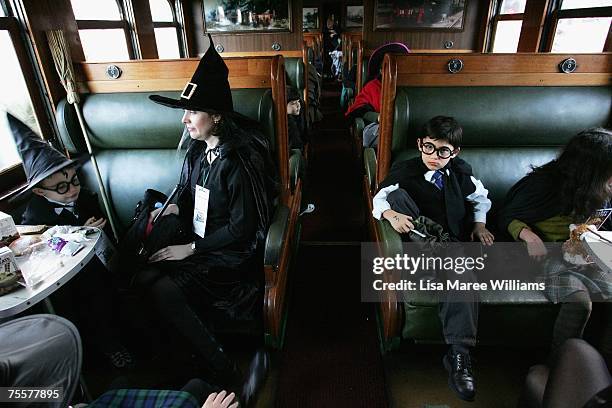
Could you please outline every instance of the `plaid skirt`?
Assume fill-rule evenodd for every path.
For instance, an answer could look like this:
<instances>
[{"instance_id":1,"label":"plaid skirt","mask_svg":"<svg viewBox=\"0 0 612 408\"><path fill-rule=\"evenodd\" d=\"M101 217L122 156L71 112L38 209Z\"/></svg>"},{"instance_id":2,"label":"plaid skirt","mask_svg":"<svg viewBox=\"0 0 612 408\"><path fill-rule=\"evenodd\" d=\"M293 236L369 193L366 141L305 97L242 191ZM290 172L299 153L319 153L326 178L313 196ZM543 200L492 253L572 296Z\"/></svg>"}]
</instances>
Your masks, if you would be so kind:
<instances>
[{"instance_id":1,"label":"plaid skirt","mask_svg":"<svg viewBox=\"0 0 612 408\"><path fill-rule=\"evenodd\" d=\"M545 294L551 302L556 303L562 302L570 295L578 291L584 291L589 292L593 301L608 301L612 300L612 274L601 270L596 264L576 265L566 262L560 253L559 256L551 256L544 261L543 266L543 278L546 284Z\"/></svg>"}]
</instances>

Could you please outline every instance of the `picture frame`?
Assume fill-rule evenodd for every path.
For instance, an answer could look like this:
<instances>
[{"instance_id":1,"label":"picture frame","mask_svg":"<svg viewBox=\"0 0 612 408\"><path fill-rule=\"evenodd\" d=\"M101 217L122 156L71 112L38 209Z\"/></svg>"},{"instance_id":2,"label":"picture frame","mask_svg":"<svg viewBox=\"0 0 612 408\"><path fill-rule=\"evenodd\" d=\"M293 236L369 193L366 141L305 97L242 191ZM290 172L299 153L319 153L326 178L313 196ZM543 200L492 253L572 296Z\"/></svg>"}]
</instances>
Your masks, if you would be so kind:
<instances>
[{"instance_id":1,"label":"picture frame","mask_svg":"<svg viewBox=\"0 0 612 408\"><path fill-rule=\"evenodd\" d=\"M392 31L432 30L445 31L463 31L468 0L376 0L374 10L374 31L383 31L387 30Z\"/></svg>"},{"instance_id":2,"label":"picture frame","mask_svg":"<svg viewBox=\"0 0 612 408\"><path fill-rule=\"evenodd\" d=\"M275 0L249 0L240 2L240 7L231 4L236 3L230 0L202 0L204 25L205 32L210 33L242 33L265 32L284 32L291 31L291 1Z\"/></svg>"},{"instance_id":3,"label":"picture frame","mask_svg":"<svg viewBox=\"0 0 612 408\"><path fill-rule=\"evenodd\" d=\"M303 31L312 30L316 30L320 29L319 7L303 7L302 21L303 21Z\"/></svg>"},{"instance_id":4,"label":"picture frame","mask_svg":"<svg viewBox=\"0 0 612 408\"><path fill-rule=\"evenodd\" d=\"M346 5L346 14L345 25L347 29L355 28L359 28L363 27L364 15L364 5Z\"/></svg>"}]
</instances>

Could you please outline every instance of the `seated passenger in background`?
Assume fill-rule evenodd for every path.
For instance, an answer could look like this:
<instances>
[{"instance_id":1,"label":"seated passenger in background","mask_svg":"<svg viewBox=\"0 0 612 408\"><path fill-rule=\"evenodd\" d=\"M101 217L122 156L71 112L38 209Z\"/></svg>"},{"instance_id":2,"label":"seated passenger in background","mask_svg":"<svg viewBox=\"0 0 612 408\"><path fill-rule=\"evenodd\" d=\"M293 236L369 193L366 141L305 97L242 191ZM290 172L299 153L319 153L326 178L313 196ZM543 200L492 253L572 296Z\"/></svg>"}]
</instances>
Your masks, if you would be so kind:
<instances>
[{"instance_id":1,"label":"seated passenger in background","mask_svg":"<svg viewBox=\"0 0 612 408\"><path fill-rule=\"evenodd\" d=\"M408 47L401 43L390 43L377 48L372 54L369 61L367 75L363 87L350 106L344 116L351 121L357 118L363 117L367 125L364 129L363 134L363 147L376 147L378 142L378 115L381 110L381 98L382 76L381 72L385 54L389 53L408 54L410 51Z\"/></svg>"},{"instance_id":2,"label":"seated passenger in background","mask_svg":"<svg viewBox=\"0 0 612 408\"><path fill-rule=\"evenodd\" d=\"M543 242L564 242L570 238L570 224L583 223L599 209L609 205L612 195L612 131L605 129L597 128L584 131L570 140L558 158L540 167L534 168L532 172L515 184L508 193L505 205L499 215L499 226L502 231L507 231L515 240L526 242L529 255L537 260L543 260L549 252ZM550 300L561 305L554 327L552 345L554 350L570 338L581 338L591 313L593 297L606 301L605 326L600 350L610 364L612 360L612 281L609 274L592 265L575 266L564 261L560 251L547 258L543 266L548 279L545 293Z\"/></svg>"},{"instance_id":3,"label":"seated passenger in background","mask_svg":"<svg viewBox=\"0 0 612 408\"><path fill-rule=\"evenodd\" d=\"M428 121L423 128L421 137L417 139L417 147L421 153L419 157L394 164L373 200L373 216L377 219L386 219L398 233L406 234L414 228L412 221L415 216L422 215L441 225L453 241L468 241L477 239L486 245L492 245L494 237L486 228L486 215L491 206L487 191L479 180L473 177L470 165L458 157L462 140L462 129L456 120L450 117L438 116ZM473 400L475 395L475 381L472 373L469 349L476 344L478 313L478 302L475 294L471 299L465 302L440 302L439 316L442 323L445 342L451 346L444 359L444 364L449 372L449 383L462 399ZM477 280L466 271L460 279ZM453 274L455 279L460 275Z\"/></svg>"},{"instance_id":4,"label":"seated passenger in background","mask_svg":"<svg viewBox=\"0 0 612 408\"><path fill-rule=\"evenodd\" d=\"M302 150L306 141L306 135L305 116L301 109L302 107L301 97L298 91L292 87L287 87L286 90L287 112L288 118L287 116L289 147L291 149L297 149Z\"/></svg>"},{"instance_id":5,"label":"seated passenger in background","mask_svg":"<svg viewBox=\"0 0 612 408\"><path fill-rule=\"evenodd\" d=\"M171 204L162 216L174 214L187 232L189 242L176 242L151 255L148 267L139 273L141 284L153 301L163 320L188 342L201 359L215 374L213 382L234 387L242 385L242 402L246 406L265 376L268 363L267 353L257 352L245 382L235 362L225 351L212 332L209 324L213 321L220 325L227 325L239 321L261 321L263 306L263 262L262 251L272 210L272 187L270 182L269 152L256 123L234 112L232 96L228 80L228 69L215 47L209 34L210 46L200 62L188 86L192 90L187 97L185 91L178 100L157 95L149 96L152 101L173 108L185 109L182 120L186 128L187 151L179 182L181 188L176 204ZM158 209L150 213L153 219L162 209Z\"/></svg>"},{"instance_id":6,"label":"seated passenger in background","mask_svg":"<svg viewBox=\"0 0 612 408\"><path fill-rule=\"evenodd\" d=\"M76 169L77 162L69 159L45 142L22 122L8 113L8 119L28 180L28 188L33 194L24 212L21 225L59 225L86 226L104 228L107 223L100 208L95 194L81 189ZM107 356L115 367L122 368L134 364L131 355L119 342L119 333L113 318L113 292L107 271L97 257L94 257L84 269L53 297L60 312L64 312L62 305L68 310L79 312L76 323L84 333L84 337Z\"/></svg>"}]
</instances>

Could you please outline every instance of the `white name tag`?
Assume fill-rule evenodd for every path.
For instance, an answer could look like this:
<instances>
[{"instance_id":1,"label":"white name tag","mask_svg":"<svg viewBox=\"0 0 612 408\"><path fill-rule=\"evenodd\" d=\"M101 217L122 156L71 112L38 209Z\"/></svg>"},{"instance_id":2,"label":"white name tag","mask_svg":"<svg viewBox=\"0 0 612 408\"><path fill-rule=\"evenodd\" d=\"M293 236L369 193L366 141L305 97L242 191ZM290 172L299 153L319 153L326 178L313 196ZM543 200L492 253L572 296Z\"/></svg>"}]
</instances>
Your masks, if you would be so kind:
<instances>
[{"instance_id":1,"label":"white name tag","mask_svg":"<svg viewBox=\"0 0 612 408\"><path fill-rule=\"evenodd\" d=\"M193 221L193 229L196 234L202 238L204 238L207 219L207 216L209 201L210 190L199 185L196 185L196 192L194 208Z\"/></svg>"}]
</instances>

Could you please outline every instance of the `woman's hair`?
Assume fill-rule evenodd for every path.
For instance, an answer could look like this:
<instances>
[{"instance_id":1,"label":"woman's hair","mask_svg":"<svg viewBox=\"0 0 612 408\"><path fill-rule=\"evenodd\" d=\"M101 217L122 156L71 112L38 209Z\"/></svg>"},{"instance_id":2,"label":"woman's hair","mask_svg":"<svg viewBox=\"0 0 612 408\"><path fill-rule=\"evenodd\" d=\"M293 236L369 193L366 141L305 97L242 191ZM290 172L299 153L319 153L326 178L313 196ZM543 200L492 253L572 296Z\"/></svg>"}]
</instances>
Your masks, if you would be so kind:
<instances>
[{"instance_id":1,"label":"woman's hair","mask_svg":"<svg viewBox=\"0 0 612 408\"><path fill-rule=\"evenodd\" d=\"M584 221L609 200L612 194L611 187L607 184L612 176L612 131L602 128L593 128L584 131L573 137L567 144L558 158L540 167L534 168L534 173L548 173L560 181L560 196L565 209L564 213L571 215L580 221Z\"/></svg>"},{"instance_id":2,"label":"woman's hair","mask_svg":"<svg viewBox=\"0 0 612 408\"><path fill-rule=\"evenodd\" d=\"M217 125L216 123L211 131L213 135L219 137L219 145L224 145L229 148L233 149L242 147L248 144L252 132L255 131L261 132L261 126L258 122L241 115L231 112L212 112L206 112L210 115L220 115L221 119ZM190 138L189 132L184 128L182 136L178 146L178 150L185 148L189 149L196 141Z\"/></svg>"}]
</instances>

